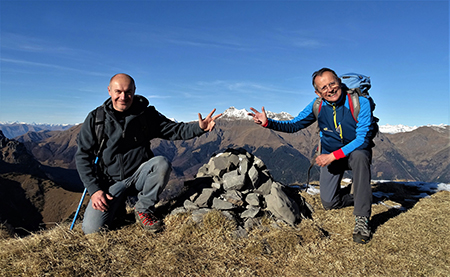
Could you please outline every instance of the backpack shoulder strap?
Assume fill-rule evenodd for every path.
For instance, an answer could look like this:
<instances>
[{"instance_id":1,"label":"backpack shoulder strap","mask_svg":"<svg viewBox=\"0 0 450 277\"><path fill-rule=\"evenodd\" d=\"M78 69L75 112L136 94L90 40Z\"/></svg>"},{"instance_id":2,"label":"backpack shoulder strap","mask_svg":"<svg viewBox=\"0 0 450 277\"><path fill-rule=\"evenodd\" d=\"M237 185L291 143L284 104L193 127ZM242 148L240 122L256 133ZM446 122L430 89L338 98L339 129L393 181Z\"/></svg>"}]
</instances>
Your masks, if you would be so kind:
<instances>
[{"instance_id":1,"label":"backpack shoulder strap","mask_svg":"<svg viewBox=\"0 0 450 277\"><path fill-rule=\"evenodd\" d=\"M360 90L357 88L355 89L349 89L347 92L347 94L349 102L349 107L353 117L356 122L358 122L358 117L360 110L359 95L361 94L357 91Z\"/></svg>"},{"instance_id":2,"label":"backpack shoulder strap","mask_svg":"<svg viewBox=\"0 0 450 277\"><path fill-rule=\"evenodd\" d=\"M103 105L98 107L97 106L95 113L95 123L94 121L95 132L96 138L97 148L95 152L96 157L99 157L103 147L105 139L104 134L105 117L105 113Z\"/></svg>"},{"instance_id":3,"label":"backpack shoulder strap","mask_svg":"<svg viewBox=\"0 0 450 277\"><path fill-rule=\"evenodd\" d=\"M313 104L313 112L316 119L318 119L318 116L320 112L322 105L322 100L324 100L320 97L316 98L316 99Z\"/></svg>"}]
</instances>

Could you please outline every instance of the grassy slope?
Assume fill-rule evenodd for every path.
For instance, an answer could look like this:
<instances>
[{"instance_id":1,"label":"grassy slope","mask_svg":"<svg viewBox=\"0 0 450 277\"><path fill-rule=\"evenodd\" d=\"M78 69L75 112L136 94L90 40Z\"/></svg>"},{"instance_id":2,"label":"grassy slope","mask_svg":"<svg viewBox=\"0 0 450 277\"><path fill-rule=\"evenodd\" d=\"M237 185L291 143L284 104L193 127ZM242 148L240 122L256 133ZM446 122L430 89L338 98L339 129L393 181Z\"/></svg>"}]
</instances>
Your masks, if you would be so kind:
<instances>
[{"instance_id":1,"label":"grassy slope","mask_svg":"<svg viewBox=\"0 0 450 277\"><path fill-rule=\"evenodd\" d=\"M156 235L146 233L135 224L127 226L120 230L86 236L82 235L79 224L73 232L65 225L23 238L0 238L0 276L102 276L450 276L450 220L448 214L450 203L450 192L435 193L431 198L422 199L406 212L399 213L382 205L373 205L373 217L375 232L372 241L365 245L354 244L351 238L353 224L352 207L325 212L321 207L318 196L304 195L308 202L314 206L315 211L313 220L303 220L296 230L288 227L272 228L269 222L264 228L250 232L248 238L236 238L233 234L234 225L215 212L208 214L201 226L192 223L187 215L166 217L166 230Z\"/></svg>"}]
</instances>

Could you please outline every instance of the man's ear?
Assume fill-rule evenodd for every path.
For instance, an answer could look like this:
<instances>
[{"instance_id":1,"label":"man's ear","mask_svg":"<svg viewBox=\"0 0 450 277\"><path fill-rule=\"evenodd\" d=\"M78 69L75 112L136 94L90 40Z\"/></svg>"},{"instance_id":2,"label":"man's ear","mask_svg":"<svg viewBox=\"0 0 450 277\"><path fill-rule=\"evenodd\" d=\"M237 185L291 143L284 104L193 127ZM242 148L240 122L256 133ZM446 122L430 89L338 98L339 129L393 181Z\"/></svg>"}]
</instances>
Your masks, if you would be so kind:
<instances>
[{"instance_id":1,"label":"man's ear","mask_svg":"<svg viewBox=\"0 0 450 277\"><path fill-rule=\"evenodd\" d=\"M315 91L316 95L321 98L322 97L320 93L316 90Z\"/></svg>"}]
</instances>

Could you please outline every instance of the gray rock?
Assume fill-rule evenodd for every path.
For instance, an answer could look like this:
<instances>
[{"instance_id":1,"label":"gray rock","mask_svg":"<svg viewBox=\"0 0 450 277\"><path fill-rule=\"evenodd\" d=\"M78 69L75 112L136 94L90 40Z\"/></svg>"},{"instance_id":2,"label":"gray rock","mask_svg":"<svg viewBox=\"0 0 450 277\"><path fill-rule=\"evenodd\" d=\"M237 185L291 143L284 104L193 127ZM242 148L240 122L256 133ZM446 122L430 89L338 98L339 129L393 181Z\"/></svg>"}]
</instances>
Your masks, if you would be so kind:
<instances>
[{"instance_id":1,"label":"gray rock","mask_svg":"<svg viewBox=\"0 0 450 277\"><path fill-rule=\"evenodd\" d=\"M259 186L259 173L256 167L254 166L252 166L248 171L248 175L250 180L252 184L255 189Z\"/></svg>"},{"instance_id":2,"label":"gray rock","mask_svg":"<svg viewBox=\"0 0 450 277\"><path fill-rule=\"evenodd\" d=\"M230 210L235 208L235 206L231 203L221 199L217 198L213 198L213 201L212 208L219 210Z\"/></svg>"},{"instance_id":3,"label":"gray rock","mask_svg":"<svg viewBox=\"0 0 450 277\"><path fill-rule=\"evenodd\" d=\"M255 156L254 157L253 167L254 165L257 169L262 170L266 168L265 165L262 160Z\"/></svg>"},{"instance_id":4,"label":"gray rock","mask_svg":"<svg viewBox=\"0 0 450 277\"><path fill-rule=\"evenodd\" d=\"M262 195L266 195L270 194L270 193L272 186L273 182L272 179L269 179L265 182L254 191Z\"/></svg>"},{"instance_id":5,"label":"gray rock","mask_svg":"<svg viewBox=\"0 0 450 277\"><path fill-rule=\"evenodd\" d=\"M250 165L250 160L248 159L246 155L240 154L239 156L238 154L239 160L239 165L238 170L239 174L244 175L248 171L251 164Z\"/></svg>"},{"instance_id":6,"label":"gray rock","mask_svg":"<svg viewBox=\"0 0 450 277\"><path fill-rule=\"evenodd\" d=\"M245 202L249 204L249 205L256 206L260 206L260 194L256 193L250 193L246 196L245 201Z\"/></svg>"},{"instance_id":7,"label":"gray rock","mask_svg":"<svg viewBox=\"0 0 450 277\"><path fill-rule=\"evenodd\" d=\"M223 175L223 186L224 190L228 191L229 190L241 190L245 185L245 175L239 175L237 171L235 170L230 172Z\"/></svg>"},{"instance_id":8,"label":"gray rock","mask_svg":"<svg viewBox=\"0 0 450 277\"><path fill-rule=\"evenodd\" d=\"M203 218L207 213L211 211L211 209L207 209L203 208L201 209L192 211L192 220L197 223L199 223L203 221Z\"/></svg>"},{"instance_id":9,"label":"gray rock","mask_svg":"<svg viewBox=\"0 0 450 277\"><path fill-rule=\"evenodd\" d=\"M193 203L193 202L189 200L185 200L183 204L183 206L186 210L191 211L200 209L199 208L199 207Z\"/></svg>"},{"instance_id":10,"label":"gray rock","mask_svg":"<svg viewBox=\"0 0 450 277\"><path fill-rule=\"evenodd\" d=\"M215 191L217 190L213 188L206 188L204 189L203 189L201 194L195 199L194 204L201 208L205 208L211 206L212 199Z\"/></svg>"},{"instance_id":11,"label":"gray rock","mask_svg":"<svg viewBox=\"0 0 450 277\"><path fill-rule=\"evenodd\" d=\"M222 188L222 184L217 182L213 182L211 186L213 187L211 188L214 188L218 190L221 190Z\"/></svg>"},{"instance_id":12,"label":"gray rock","mask_svg":"<svg viewBox=\"0 0 450 277\"><path fill-rule=\"evenodd\" d=\"M205 177L209 176L208 164L205 164L201 167L200 167L197 173L196 178Z\"/></svg>"},{"instance_id":13,"label":"gray rock","mask_svg":"<svg viewBox=\"0 0 450 277\"><path fill-rule=\"evenodd\" d=\"M260 211L261 209L258 207L250 206L250 208L244 211L241 215L242 218L255 218Z\"/></svg>"},{"instance_id":14,"label":"gray rock","mask_svg":"<svg viewBox=\"0 0 450 277\"><path fill-rule=\"evenodd\" d=\"M234 190L231 190L227 191L223 194L221 196L224 200L233 204L237 206L242 206L244 203L242 195L239 191Z\"/></svg>"},{"instance_id":15,"label":"gray rock","mask_svg":"<svg viewBox=\"0 0 450 277\"><path fill-rule=\"evenodd\" d=\"M284 221L292 226L294 226L296 222L300 219L300 212L297 203L287 196L282 189L283 185L282 186L280 183L274 182L270 194L265 196L265 199L267 204L267 208L275 217Z\"/></svg>"},{"instance_id":16,"label":"gray rock","mask_svg":"<svg viewBox=\"0 0 450 277\"><path fill-rule=\"evenodd\" d=\"M233 170L238 168L240 163L240 160L238 155L230 155L228 161L229 159L230 167L229 165L229 170Z\"/></svg>"},{"instance_id":17,"label":"gray rock","mask_svg":"<svg viewBox=\"0 0 450 277\"><path fill-rule=\"evenodd\" d=\"M183 207L178 207L176 208L170 212L170 215L175 215L183 213L185 213L188 211Z\"/></svg>"},{"instance_id":18,"label":"gray rock","mask_svg":"<svg viewBox=\"0 0 450 277\"><path fill-rule=\"evenodd\" d=\"M197 198L199 194L197 193L193 193L189 198L189 200L193 202L193 200L194 202L196 198Z\"/></svg>"},{"instance_id":19,"label":"gray rock","mask_svg":"<svg viewBox=\"0 0 450 277\"><path fill-rule=\"evenodd\" d=\"M210 175L222 177L222 175L228 171L228 167L229 163L227 157L223 156L218 156L211 158L211 159L208 164L208 171Z\"/></svg>"}]
</instances>

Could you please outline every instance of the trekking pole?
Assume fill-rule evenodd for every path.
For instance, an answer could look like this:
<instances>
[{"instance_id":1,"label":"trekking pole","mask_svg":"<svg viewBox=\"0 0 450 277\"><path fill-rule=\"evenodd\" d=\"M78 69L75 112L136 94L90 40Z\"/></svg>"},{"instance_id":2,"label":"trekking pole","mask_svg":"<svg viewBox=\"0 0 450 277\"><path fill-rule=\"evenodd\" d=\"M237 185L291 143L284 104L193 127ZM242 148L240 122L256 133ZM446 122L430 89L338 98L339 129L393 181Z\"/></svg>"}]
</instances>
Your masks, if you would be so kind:
<instances>
[{"instance_id":1,"label":"trekking pole","mask_svg":"<svg viewBox=\"0 0 450 277\"><path fill-rule=\"evenodd\" d=\"M84 190L81 198L77 209L75 214L71 225L70 230L72 230L76 221L78 214L83 202L87 192L87 191L86 187ZM96 152L96 157L94 163L95 168L97 167L99 159L100 153L102 150L104 145L105 139L103 138L100 143L99 149L97 153Z\"/></svg>"},{"instance_id":2,"label":"trekking pole","mask_svg":"<svg viewBox=\"0 0 450 277\"><path fill-rule=\"evenodd\" d=\"M70 225L70 230L72 230L76 221L77 217L83 202L87 192L87 189L85 188L81 198L77 209L72 222L71 227Z\"/></svg>"},{"instance_id":3,"label":"trekking pole","mask_svg":"<svg viewBox=\"0 0 450 277\"><path fill-rule=\"evenodd\" d=\"M310 186L309 184L310 180L310 176L311 170L315 164L315 161L316 157L320 155L321 151L321 142L319 138L319 143L315 153L311 160L310 165L307 172L307 180L305 192L306 190L307 192Z\"/></svg>"}]
</instances>

